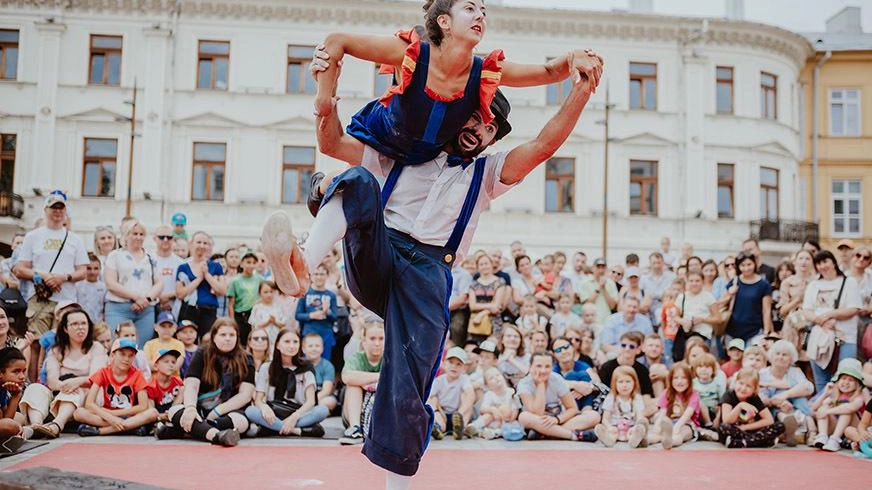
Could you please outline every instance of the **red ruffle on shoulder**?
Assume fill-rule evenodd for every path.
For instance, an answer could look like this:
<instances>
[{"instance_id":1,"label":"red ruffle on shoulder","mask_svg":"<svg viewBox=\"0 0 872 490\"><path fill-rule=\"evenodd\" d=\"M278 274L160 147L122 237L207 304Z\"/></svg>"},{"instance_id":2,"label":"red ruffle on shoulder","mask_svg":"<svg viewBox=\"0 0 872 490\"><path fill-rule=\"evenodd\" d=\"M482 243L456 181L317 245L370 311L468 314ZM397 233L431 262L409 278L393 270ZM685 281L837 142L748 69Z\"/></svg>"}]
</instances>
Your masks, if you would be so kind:
<instances>
[{"instance_id":1,"label":"red ruffle on shoulder","mask_svg":"<svg viewBox=\"0 0 872 490\"><path fill-rule=\"evenodd\" d=\"M501 80L502 68L499 62L505 59L503 51L498 49L491 52L483 61L480 82L479 94L480 98L480 111L482 115L483 122L487 124L494 120L494 115L491 110L490 106Z\"/></svg>"},{"instance_id":2,"label":"red ruffle on shoulder","mask_svg":"<svg viewBox=\"0 0 872 490\"><path fill-rule=\"evenodd\" d=\"M380 103L387 107L394 95L402 94L411 82L420 52L421 40L419 34L413 29L402 31L398 31L395 35L401 39L409 43L409 45L406 49L402 64L398 67L387 65L382 65L379 72L383 74L394 74L397 78L398 84L390 87L379 99Z\"/></svg>"}]
</instances>

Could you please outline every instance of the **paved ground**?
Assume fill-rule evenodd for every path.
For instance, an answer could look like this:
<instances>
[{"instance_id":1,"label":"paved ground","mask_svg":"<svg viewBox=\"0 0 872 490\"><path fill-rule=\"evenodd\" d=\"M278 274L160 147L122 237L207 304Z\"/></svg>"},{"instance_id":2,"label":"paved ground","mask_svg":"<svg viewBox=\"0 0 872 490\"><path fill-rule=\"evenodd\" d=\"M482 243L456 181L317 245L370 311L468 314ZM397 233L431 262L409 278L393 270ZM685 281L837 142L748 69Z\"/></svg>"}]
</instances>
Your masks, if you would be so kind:
<instances>
[{"instance_id":1,"label":"paved ground","mask_svg":"<svg viewBox=\"0 0 872 490\"><path fill-rule=\"evenodd\" d=\"M677 489L732 489L740 485L758 488L831 489L867 487L872 480L872 462L855 458L847 451L831 454L805 448L790 449L729 451L714 443L698 442L667 452L657 446L639 451L625 448L606 449L597 444L555 441L519 442L447 439L433 442L413 486L413 490L431 490L447 488L472 489L528 490L532 488L576 488L621 485L626 488L648 487ZM162 441L127 436L92 438L65 435L45 446L0 460L0 471L42 466L129 480L167 488L220 490L317 488L366 490L383 488L383 473L360 454L360 446L340 447L336 441L274 438L245 440L236 448L221 448L194 441ZM328 434L339 431L335 421L329 421Z\"/></svg>"}]
</instances>

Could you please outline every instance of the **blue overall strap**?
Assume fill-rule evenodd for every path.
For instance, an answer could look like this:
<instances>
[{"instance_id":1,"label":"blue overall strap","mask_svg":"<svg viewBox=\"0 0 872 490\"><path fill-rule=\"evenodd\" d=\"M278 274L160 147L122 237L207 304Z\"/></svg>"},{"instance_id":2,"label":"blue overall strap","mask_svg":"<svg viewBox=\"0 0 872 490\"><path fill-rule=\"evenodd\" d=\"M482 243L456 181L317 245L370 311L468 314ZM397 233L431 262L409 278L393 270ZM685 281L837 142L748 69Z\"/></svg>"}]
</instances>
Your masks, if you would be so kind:
<instances>
[{"instance_id":1,"label":"blue overall strap","mask_svg":"<svg viewBox=\"0 0 872 490\"><path fill-rule=\"evenodd\" d=\"M383 186L381 191L382 209L384 209L394 189L404 166L404 164L398 161L395 161Z\"/></svg>"},{"instance_id":2,"label":"blue overall strap","mask_svg":"<svg viewBox=\"0 0 872 490\"><path fill-rule=\"evenodd\" d=\"M464 201L461 211L454 228L444 248L451 250L453 255L460 245L463 236L476 205L480 191L484 175L486 157L481 157L476 160L471 184Z\"/></svg>"}]
</instances>

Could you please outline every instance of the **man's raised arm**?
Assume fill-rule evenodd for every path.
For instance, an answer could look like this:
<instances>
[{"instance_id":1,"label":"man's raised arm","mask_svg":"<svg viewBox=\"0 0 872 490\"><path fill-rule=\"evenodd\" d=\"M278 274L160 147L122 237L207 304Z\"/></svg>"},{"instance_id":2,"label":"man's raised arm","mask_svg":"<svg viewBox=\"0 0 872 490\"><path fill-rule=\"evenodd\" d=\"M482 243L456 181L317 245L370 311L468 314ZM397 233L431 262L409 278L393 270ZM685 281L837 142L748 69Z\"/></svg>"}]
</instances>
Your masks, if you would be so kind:
<instances>
[{"instance_id":1,"label":"man's raised arm","mask_svg":"<svg viewBox=\"0 0 872 490\"><path fill-rule=\"evenodd\" d=\"M593 87L589 78L584 78L577 83L573 84L571 91L556 114L551 118L535 139L514 148L508 153L500 175L500 181L504 184L509 185L519 182L537 166L553 156L573 130L582 112L592 93Z\"/></svg>"}]
</instances>

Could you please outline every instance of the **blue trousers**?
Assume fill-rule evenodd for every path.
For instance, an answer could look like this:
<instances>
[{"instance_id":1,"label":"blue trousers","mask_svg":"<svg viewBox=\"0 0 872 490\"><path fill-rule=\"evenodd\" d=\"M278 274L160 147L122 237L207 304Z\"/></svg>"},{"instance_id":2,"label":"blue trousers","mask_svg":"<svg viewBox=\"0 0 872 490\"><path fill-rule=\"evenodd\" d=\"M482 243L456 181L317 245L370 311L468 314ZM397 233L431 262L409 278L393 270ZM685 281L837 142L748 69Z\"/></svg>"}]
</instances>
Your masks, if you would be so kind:
<instances>
[{"instance_id":1,"label":"blue trousers","mask_svg":"<svg viewBox=\"0 0 872 490\"><path fill-rule=\"evenodd\" d=\"M137 337L137 345L141 349L147 341L151 340L155 332L154 328L155 320L154 306L150 306L138 312L131 311L131 302L119 302L107 301L105 307L105 320L113 335L118 325L123 321L128 320L133 321L136 327Z\"/></svg>"},{"instance_id":2,"label":"blue trousers","mask_svg":"<svg viewBox=\"0 0 872 490\"><path fill-rule=\"evenodd\" d=\"M819 366L812 360L810 363L812 367L816 394L822 393L827 384L831 381L832 374ZM842 343L839 350L839 362L845 359L852 358L857 359L857 343Z\"/></svg>"},{"instance_id":3,"label":"blue trousers","mask_svg":"<svg viewBox=\"0 0 872 490\"><path fill-rule=\"evenodd\" d=\"M324 405L316 405L299 418L296 424L298 428L310 427L326 419L329 414L329 410ZM263 417L261 409L250 404L245 410L245 415L250 422L278 433L282 428L283 424L283 420L277 417L273 424L268 424Z\"/></svg>"},{"instance_id":4,"label":"blue trousers","mask_svg":"<svg viewBox=\"0 0 872 490\"><path fill-rule=\"evenodd\" d=\"M384 319L386 335L382 367L374 402L370 428L362 450L371 462L389 471L402 475L414 475L429 441L433 420L433 410L426 404L440 359L449 324L448 298L451 290L450 262L444 260L448 251L443 247L421 244L410 237L385 226L379 185L373 174L361 167L353 167L336 178L325 195L324 203L337 193L341 193L344 212L348 225L344 241L345 267L349 289L361 304Z\"/></svg>"}]
</instances>

